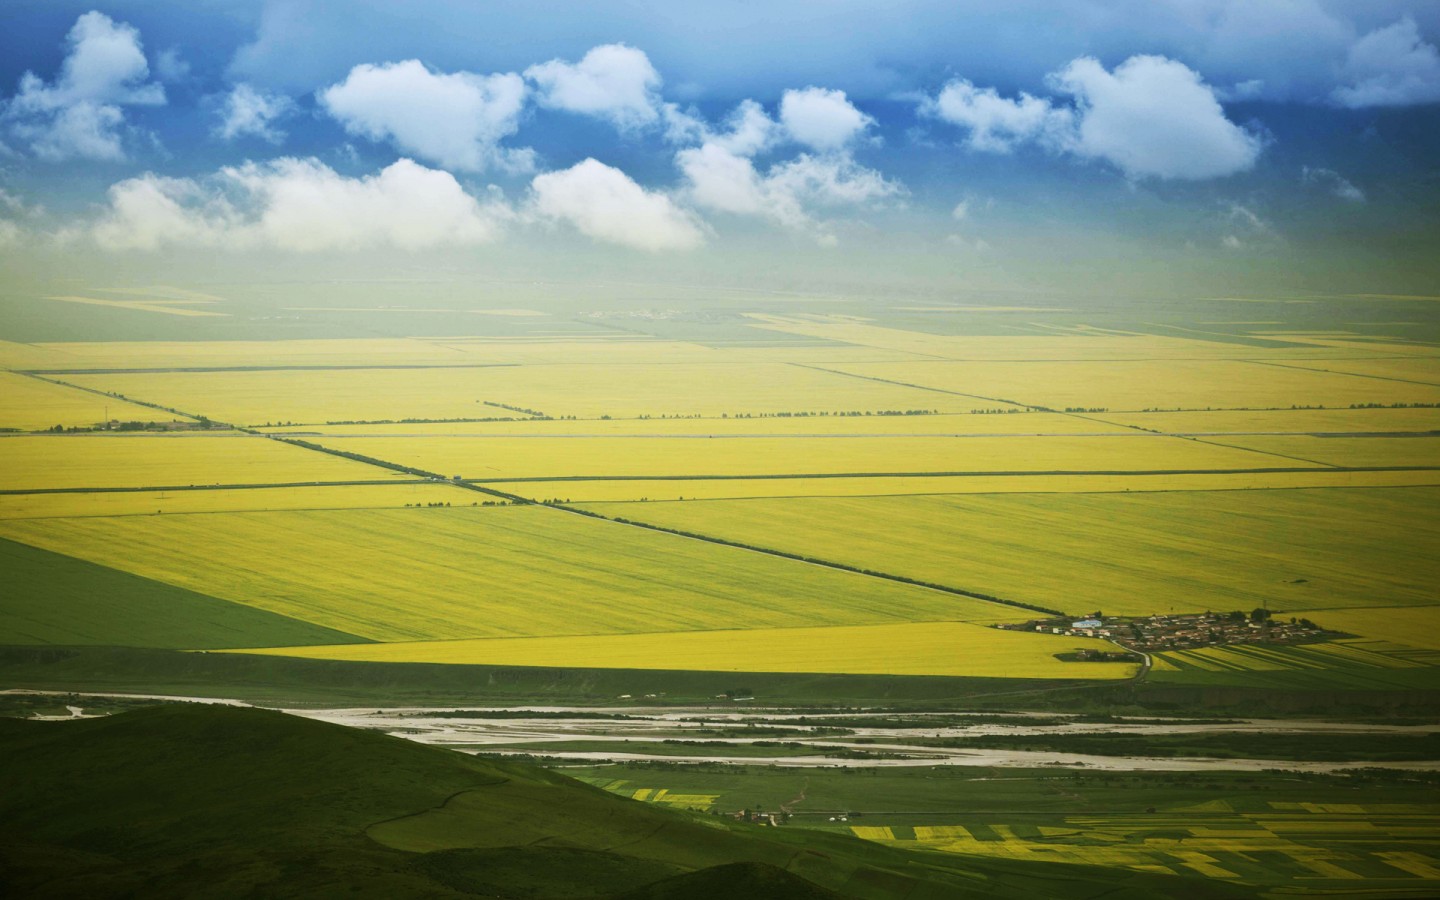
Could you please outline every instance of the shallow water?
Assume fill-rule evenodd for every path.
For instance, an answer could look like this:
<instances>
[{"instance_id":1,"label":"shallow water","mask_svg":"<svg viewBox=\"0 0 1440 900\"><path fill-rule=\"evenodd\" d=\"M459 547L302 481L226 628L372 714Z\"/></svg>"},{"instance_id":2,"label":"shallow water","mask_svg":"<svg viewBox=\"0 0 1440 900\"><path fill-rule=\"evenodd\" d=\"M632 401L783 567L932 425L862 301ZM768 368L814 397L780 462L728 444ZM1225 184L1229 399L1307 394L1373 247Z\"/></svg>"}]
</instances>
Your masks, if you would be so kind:
<instances>
[{"instance_id":1,"label":"shallow water","mask_svg":"<svg viewBox=\"0 0 1440 900\"><path fill-rule=\"evenodd\" d=\"M1359 760L1318 762L1263 759L1173 758L1083 754L985 748L955 749L918 746L907 741L917 737L1013 736L1093 733L1170 734L1213 732L1250 733L1416 735L1435 731L1436 725L1391 725L1315 720L1249 719L1197 724L1192 720L1159 721L1162 717L1146 716L1145 721L1030 725L1026 720L1071 718L1058 713L972 713L1014 722L939 726L933 729L853 728L850 734L805 738L800 735L717 736L700 732L716 726L737 727L750 723L809 730L815 727L797 720L833 717L878 719L899 716L908 720L963 715L968 713L899 713L877 710L827 712L696 707L609 707L527 706L518 711L549 714L532 718L514 717L515 707L363 707L281 710L301 717L387 733L401 738L466 752L540 756L558 761L593 762L605 760L691 762L790 767L889 767L958 766L1033 768L1060 766L1109 771L1255 771L1277 769L1320 773L1370 767L1424 771L1440 770L1440 760L1389 762ZM668 738L741 745L767 740L809 744L817 753L803 756L735 756L706 754L701 746L695 755L676 756L626 752L624 741L661 741ZM0 694L128 698L249 706L234 699L91 692L8 690ZM582 741L616 743L615 751L548 750L547 743ZM862 750L906 756L898 759L833 759L824 753ZM474 712L474 717L453 718L435 715L446 712ZM485 718L485 712L503 713L506 718ZM856 743L862 737L877 743Z\"/></svg>"}]
</instances>

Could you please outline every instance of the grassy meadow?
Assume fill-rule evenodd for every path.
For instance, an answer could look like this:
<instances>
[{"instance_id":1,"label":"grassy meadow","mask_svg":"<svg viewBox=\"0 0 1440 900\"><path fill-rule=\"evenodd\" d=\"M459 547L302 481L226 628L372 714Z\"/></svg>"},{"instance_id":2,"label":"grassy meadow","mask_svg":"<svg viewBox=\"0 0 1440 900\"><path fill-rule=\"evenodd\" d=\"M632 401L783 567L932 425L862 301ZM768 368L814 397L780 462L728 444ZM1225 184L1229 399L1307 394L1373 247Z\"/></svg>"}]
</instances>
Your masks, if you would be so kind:
<instances>
[{"instance_id":1,"label":"grassy meadow","mask_svg":"<svg viewBox=\"0 0 1440 900\"><path fill-rule=\"evenodd\" d=\"M7 883L24 896L43 891L58 895L193 894L199 878L209 893L308 896L351 894L404 898L543 897L559 900L656 900L733 895L810 900L912 900L969 894L978 881L995 900L1095 898L1182 900L1204 894L1222 900L1259 897L1256 886L1208 884L1195 872L1128 872L1081 864L1061 868L943 854L920 856L834 828L769 828L689 811L674 804L635 801L544 769L422 746L388 736L263 710L173 704L66 724L0 719L0 749L11 764L0 770L0 836L6 840ZM86 781L84 793L71 790L78 772Z\"/></svg>"}]
</instances>

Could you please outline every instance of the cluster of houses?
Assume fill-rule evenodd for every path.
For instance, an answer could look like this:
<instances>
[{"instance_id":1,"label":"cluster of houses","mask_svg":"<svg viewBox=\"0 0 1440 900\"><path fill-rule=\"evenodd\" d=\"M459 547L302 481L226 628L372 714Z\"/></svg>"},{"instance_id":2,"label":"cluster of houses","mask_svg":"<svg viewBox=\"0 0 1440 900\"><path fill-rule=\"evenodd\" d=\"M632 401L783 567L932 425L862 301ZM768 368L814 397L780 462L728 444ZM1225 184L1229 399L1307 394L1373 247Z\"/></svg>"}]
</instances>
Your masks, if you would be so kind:
<instances>
[{"instance_id":1,"label":"cluster of houses","mask_svg":"<svg viewBox=\"0 0 1440 900\"><path fill-rule=\"evenodd\" d=\"M1292 644L1326 639L1334 635L1307 619L1274 616L1266 609L1256 609L1249 613L1238 611L1223 613L1212 612L1142 617L1107 617L1098 612L1082 619L1055 618L994 626L1006 630L1029 631L1068 636L1100 638L1110 640L1132 651L1147 652L1240 644Z\"/></svg>"}]
</instances>

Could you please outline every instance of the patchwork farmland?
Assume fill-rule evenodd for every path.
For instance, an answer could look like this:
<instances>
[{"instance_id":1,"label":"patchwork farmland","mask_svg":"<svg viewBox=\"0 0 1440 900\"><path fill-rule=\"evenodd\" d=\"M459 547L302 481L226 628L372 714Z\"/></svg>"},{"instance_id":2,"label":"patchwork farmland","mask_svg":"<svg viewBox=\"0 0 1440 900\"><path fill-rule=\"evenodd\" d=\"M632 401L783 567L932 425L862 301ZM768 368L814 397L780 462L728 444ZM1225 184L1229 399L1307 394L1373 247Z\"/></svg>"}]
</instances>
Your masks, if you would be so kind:
<instances>
[{"instance_id":1,"label":"patchwork farmland","mask_svg":"<svg viewBox=\"0 0 1440 900\"><path fill-rule=\"evenodd\" d=\"M1078 650L1109 651L1102 638L997 633L985 626L1044 614L1146 614L1259 608L1312 617L1354 641L1380 641L1428 677L1435 661L1368 608L1411 609L1429 623L1437 578L1433 508L1440 485L1436 357L1407 346L1298 335L1234 341L1075 328L1048 336L938 334L842 317L752 314L736 325L758 339L714 344L626 335L0 345L9 393L0 408L0 538L166 587L201 635L225 621L287 622L320 638L275 642L271 625L195 642L274 655L360 661L1108 681L1138 674L1135 662L1076 662ZM1316 670L1325 658L1361 667L1364 648L1338 644L1332 657L1320 650L1157 655L1151 676L1156 682ZM7 643L45 643L75 633L62 622L87 615L80 597L4 625Z\"/></svg>"}]
</instances>

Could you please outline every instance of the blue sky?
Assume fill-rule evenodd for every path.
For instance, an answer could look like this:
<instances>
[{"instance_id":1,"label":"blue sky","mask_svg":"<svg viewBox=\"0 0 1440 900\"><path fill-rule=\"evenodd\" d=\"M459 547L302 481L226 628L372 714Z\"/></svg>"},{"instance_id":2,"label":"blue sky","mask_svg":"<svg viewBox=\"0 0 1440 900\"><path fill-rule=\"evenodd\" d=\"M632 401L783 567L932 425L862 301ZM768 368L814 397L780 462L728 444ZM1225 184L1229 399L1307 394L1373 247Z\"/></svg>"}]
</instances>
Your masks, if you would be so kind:
<instances>
[{"instance_id":1,"label":"blue sky","mask_svg":"<svg viewBox=\"0 0 1440 900\"><path fill-rule=\"evenodd\" d=\"M1433 292L1440 199L1440 3L1393 0L1120 0L1116 2L660 3L119 2L106 4L11 0L0 12L0 266L42 280L57 267L131 272L139 278L263 264L315 276L401 260L514 278L536 271L784 285L819 279L1050 288L1075 284L1165 294L1326 289Z\"/></svg>"}]
</instances>

